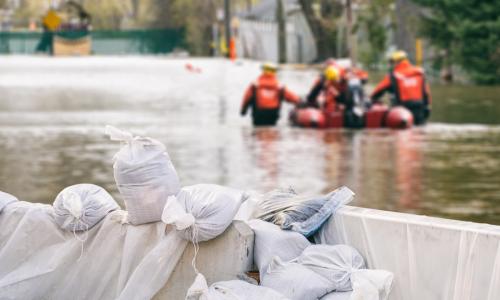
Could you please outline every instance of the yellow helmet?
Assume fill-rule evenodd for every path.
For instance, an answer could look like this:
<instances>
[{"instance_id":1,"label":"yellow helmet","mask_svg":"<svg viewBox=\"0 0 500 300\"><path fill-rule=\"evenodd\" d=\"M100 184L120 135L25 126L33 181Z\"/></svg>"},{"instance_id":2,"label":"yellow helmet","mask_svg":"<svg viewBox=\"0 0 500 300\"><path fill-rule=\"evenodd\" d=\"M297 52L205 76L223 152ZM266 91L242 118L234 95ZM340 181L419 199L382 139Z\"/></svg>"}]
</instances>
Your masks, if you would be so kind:
<instances>
[{"instance_id":1,"label":"yellow helmet","mask_svg":"<svg viewBox=\"0 0 500 300\"><path fill-rule=\"evenodd\" d=\"M324 71L324 75L327 80L332 81L338 81L340 76L340 72L337 67L332 66L328 66Z\"/></svg>"},{"instance_id":2,"label":"yellow helmet","mask_svg":"<svg viewBox=\"0 0 500 300\"><path fill-rule=\"evenodd\" d=\"M407 59L407 54L406 52L401 50L397 50L397 51L392 52L389 57L389 61L396 63L401 61Z\"/></svg>"},{"instance_id":3,"label":"yellow helmet","mask_svg":"<svg viewBox=\"0 0 500 300\"><path fill-rule=\"evenodd\" d=\"M271 62L267 62L263 64L262 64L261 68L264 72L275 73L277 72L278 68L279 67L275 64Z\"/></svg>"}]
</instances>

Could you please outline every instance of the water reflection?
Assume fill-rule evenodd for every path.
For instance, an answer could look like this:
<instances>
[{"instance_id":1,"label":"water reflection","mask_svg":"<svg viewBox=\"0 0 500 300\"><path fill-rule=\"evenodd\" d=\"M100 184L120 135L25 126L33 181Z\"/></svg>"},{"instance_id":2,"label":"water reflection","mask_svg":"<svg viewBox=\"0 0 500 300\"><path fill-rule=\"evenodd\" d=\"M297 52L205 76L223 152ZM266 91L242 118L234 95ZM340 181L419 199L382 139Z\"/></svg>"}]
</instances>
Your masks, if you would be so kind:
<instances>
[{"instance_id":1,"label":"water reflection","mask_svg":"<svg viewBox=\"0 0 500 300\"><path fill-rule=\"evenodd\" d=\"M51 203L58 192L68 185L85 182L102 185L121 203L112 175L112 156L120 147L104 136L104 124L110 124L154 137L165 143L184 185L209 182L265 192L278 187L292 187L299 192L312 194L327 192L341 185L347 185L357 193L355 205L500 224L500 127L481 125L449 125L460 120L471 123L493 123L496 112L490 104L493 93L486 89L483 99L476 90L461 97L457 91L436 90L434 122L424 128L402 131L380 130L307 130L288 127L284 117L277 128L253 128L247 119L239 118L238 111L243 89L259 72L258 65L248 62L238 66L215 60L200 60L196 63L205 71L200 74L185 74L184 69L185 61L139 58L121 59L93 58L84 67L79 59L61 60L16 58L23 67L17 68L10 58L0 58L0 143L0 189L28 201ZM315 76L314 72L285 71L281 76L287 85L300 93L306 92ZM485 105L491 108L488 113L480 114ZM482 105L472 106L471 97Z\"/></svg>"}]
</instances>

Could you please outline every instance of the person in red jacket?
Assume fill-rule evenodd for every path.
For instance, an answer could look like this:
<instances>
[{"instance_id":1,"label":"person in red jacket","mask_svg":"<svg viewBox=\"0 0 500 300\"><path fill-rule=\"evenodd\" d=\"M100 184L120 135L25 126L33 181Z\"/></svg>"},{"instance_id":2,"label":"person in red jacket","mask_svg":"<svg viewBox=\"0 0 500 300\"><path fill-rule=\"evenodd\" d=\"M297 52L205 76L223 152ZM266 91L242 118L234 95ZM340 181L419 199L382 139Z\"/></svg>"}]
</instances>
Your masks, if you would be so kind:
<instances>
[{"instance_id":1,"label":"person in red jacket","mask_svg":"<svg viewBox=\"0 0 500 300\"><path fill-rule=\"evenodd\" d=\"M344 102L344 98L346 89L346 85L341 75L342 70L337 67L333 65L328 65L319 79L317 79L307 97L307 103L311 106L320 107L319 98L320 95L324 97L322 105L322 109L326 111L331 112L337 110L337 105Z\"/></svg>"},{"instance_id":2,"label":"person in red jacket","mask_svg":"<svg viewBox=\"0 0 500 300\"><path fill-rule=\"evenodd\" d=\"M256 126L274 126L278 120L282 101L284 100L288 102L296 105L300 103L300 98L295 94L285 87L280 85L276 76L277 66L271 63L265 63L262 67L263 72L256 81L249 86L245 92L241 107L241 115L245 116L247 111L251 106L252 110L252 114L253 124Z\"/></svg>"},{"instance_id":3,"label":"person in red jacket","mask_svg":"<svg viewBox=\"0 0 500 300\"><path fill-rule=\"evenodd\" d=\"M378 102L381 97L385 92L389 92L393 94L392 103L393 106L400 105L405 107L412 112L414 119L416 125L424 124L430 114L431 100L430 91L425 78L424 72L421 68L413 66L409 61L404 51L396 51L391 55L390 60L392 67L390 73L384 77L382 81L377 85L371 96L372 102Z\"/></svg>"}]
</instances>

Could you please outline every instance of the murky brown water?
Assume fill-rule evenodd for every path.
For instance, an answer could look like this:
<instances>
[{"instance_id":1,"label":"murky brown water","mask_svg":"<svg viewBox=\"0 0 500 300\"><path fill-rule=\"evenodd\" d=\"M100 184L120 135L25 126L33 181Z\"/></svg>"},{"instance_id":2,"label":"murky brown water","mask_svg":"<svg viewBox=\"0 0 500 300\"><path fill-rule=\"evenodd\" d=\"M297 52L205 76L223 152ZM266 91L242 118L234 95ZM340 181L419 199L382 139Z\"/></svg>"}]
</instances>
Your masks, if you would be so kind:
<instances>
[{"instance_id":1,"label":"murky brown water","mask_svg":"<svg viewBox=\"0 0 500 300\"><path fill-rule=\"evenodd\" d=\"M346 130L319 131L289 128L284 117L277 128L252 129L249 118L241 119L238 112L243 89L258 73L258 65L248 62L236 65L217 60L191 59L191 64L202 69L202 73L190 73L185 69L186 60L169 60L164 58L108 57L50 59L27 57L0 57L0 189L27 201L51 203L59 191L68 185L85 182L95 183L106 188L121 201L114 184L112 172L112 156L120 146L104 136L104 125L109 124L157 138L166 144L184 185L207 182L260 191L290 186L303 193L322 193L341 185L350 186L357 194L355 205L500 224L500 125L500 93L500 87L488 88L449 86L434 87L434 112L431 123L426 127L403 131L377 130L352 131ZM280 76L285 84L302 94L306 94L315 72L284 71ZM290 108L284 106L283 115Z\"/></svg>"}]
</instances>

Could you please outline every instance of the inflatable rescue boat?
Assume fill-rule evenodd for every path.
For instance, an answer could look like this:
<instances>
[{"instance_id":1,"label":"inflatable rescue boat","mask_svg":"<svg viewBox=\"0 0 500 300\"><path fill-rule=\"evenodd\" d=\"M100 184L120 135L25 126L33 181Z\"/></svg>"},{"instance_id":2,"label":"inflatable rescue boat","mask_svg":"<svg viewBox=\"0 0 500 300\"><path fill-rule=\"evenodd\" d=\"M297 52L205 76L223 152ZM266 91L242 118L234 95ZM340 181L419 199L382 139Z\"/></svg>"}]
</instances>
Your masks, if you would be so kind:
<instances>
[{"instance_id":1,"label":"inflatable rescue boat","mask_svg":"<svg viewBox=\"0 0 500 300\"><path fill-rule=\"evenodd\" d=\"M329 112L316 108L311 107L301 108L296 108L291 111L289 118L292 126L308 128L381 128L404 129L412 127L414 123L413 116L409 110L401 106L397 106L390 108L386 105L382 104L374 104L368 110L364 112L355 109L347 111L342 108L335 111Z\"/></svg>"}]
</instances>

